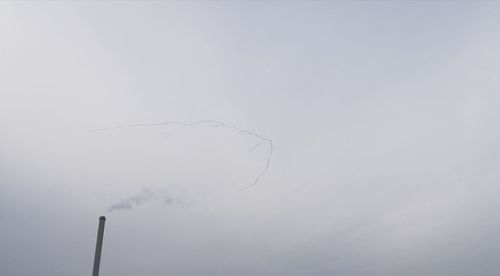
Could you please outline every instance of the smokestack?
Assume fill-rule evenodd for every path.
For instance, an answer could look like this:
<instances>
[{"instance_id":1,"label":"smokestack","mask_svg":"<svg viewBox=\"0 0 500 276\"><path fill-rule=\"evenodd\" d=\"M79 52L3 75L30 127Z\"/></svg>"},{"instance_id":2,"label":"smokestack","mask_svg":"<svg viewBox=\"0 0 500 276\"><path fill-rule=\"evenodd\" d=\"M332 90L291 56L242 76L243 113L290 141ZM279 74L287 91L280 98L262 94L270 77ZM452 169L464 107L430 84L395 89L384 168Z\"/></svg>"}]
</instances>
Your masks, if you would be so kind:
<instances>
[{"instance_id":1,"label":"smokestack","mask_svg":"<svg viewBox=\"0 0 500 276\"><path fill-rule=\"evenodd\" d=\"M99 219L99 223L97 237L94 262L92 276L98 276L99 274L100 263L101 255L103 240L105 221L106 220L105 216L101 216Z\"/></svg>"}]
</instances>

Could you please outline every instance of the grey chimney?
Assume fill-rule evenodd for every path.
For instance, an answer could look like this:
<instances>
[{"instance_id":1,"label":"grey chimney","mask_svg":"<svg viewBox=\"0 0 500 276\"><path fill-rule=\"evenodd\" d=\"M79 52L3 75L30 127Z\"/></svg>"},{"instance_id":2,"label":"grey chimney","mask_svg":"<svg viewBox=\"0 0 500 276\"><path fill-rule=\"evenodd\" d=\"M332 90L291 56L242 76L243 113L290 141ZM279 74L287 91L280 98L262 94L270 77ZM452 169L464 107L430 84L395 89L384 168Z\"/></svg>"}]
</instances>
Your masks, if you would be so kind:
<instances>
[{"instance_id":1,"label":"grey chimney","mask_svg":"<svg viewBox=\"0 0 500 276\"><path fill-rule=\"evenodd\" d=\"M100 263L101 255L103 240L105 221L106 220L105 216L101 216L99 219L99 223L97 237L94 262L92 276L98 276L99 274Z\"/></svg>"}]
</instances>

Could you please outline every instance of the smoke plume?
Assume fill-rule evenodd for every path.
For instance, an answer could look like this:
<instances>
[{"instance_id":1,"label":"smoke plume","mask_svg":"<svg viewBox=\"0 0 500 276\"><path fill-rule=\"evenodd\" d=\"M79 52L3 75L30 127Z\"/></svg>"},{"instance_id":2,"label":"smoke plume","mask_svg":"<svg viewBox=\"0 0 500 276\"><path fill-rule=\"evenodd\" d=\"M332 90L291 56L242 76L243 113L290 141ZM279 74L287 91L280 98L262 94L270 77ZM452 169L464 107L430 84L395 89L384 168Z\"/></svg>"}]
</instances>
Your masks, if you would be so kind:
<instances>
[{"instance_id":1,"label":"smoke plume","mask_svg":"<svg viewBox=\"0 0 500 276\"><path fill-rule=\"evenodd\" d=\"M145 187L141 191L123 200L113 204L109 207L107 211L108 213L117 210L129 210L136 206L141 205L152 200L158 200L163 201L164 204L169 205L175 203L172 197L164 191L159 189L152 190L152 189Z\"/></svg>"},{"instance_id":2,"label":"smoke plume","mask_svg":"<svg viewBox=\"0 0 500 276\"><path fill-rule=\"evenodd\" d=\"M125 125L93 130L93 132L109 131L126 128L155 127L163 126L182 127L191 127L205 125L210 127L227 129L237 134L250 136L261 140L255 144L248 152L252 152L263 145L267 145L267 153L262 168L252 183L246 186L242 187L242 189L247 189L256 185L268 170L273 152L273 141L266 137L260 135L256 133L224 122L211 120L205 120L201 121L189 122L169 121L158 123L149 123ZM143 190L123 200L113 204L109 207L108 212L111 212L117 210L129 210L136 206L141 205L152 200L160 200L169 205L176 202L181 203L180 201L174 200L165 192L157 189L153 190L143 186ZM167 138L171 133L171 131L163 131L159 134Z\"/></svg>"}]
</instances>

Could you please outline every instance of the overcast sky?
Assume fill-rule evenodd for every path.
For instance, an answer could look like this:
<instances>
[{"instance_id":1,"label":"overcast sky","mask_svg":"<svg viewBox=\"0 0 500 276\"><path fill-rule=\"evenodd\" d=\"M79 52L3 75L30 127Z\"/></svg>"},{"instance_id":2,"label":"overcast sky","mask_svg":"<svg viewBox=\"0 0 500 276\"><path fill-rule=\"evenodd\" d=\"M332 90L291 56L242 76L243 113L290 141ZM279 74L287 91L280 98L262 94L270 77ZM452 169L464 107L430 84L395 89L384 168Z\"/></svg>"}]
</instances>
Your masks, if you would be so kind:
<instances>
[{"instance_id":1,"label":"overcast sky","mask_svg":"<svg viewBox=\"0 0 500 276\"><path fill-rule=\"evenodd\" d=\"M0 276L83 276L91 274L99 215L107 215L100 275L304 276L499 275L500 240L500 6L499 2L418 1L246 2L51 2L1 2L0 7Z\"/></svg>"}]
</instances>

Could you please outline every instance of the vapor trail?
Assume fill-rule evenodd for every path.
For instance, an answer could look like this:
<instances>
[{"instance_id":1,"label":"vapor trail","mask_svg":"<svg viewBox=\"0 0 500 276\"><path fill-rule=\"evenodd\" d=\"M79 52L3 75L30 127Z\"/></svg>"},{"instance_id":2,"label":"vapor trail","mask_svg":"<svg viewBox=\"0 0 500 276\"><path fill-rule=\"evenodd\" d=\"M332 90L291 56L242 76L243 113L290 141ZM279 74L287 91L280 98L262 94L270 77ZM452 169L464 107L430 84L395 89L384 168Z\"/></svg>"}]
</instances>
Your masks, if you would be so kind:
<instances>
[{"instance_id":1,"label":"vapor trail","mask_svg":"<svg viewBox=\"0 0 500 276\"><path fill-rule=\"evenodd\" d=\"M252 187L256 185L265 174L269 167L274 148L273 147L273 141L270 139L249 130L244 129L237 126L225 123L226 122L211 120L203 120L201 121L189 122L171 121L167 121L159 123L148 123L134 124L124 125L107 128L96 129L92 132L97 132L114 130L126 128L150 127L155 126L165 126L169 125L176 126L183 126L187 127L199 125L207 125L211 127L220 127L233 130L235 132L257 138L263 142L268 144L268 151L263 168L252 183L249 185L242 187L242 189L247 189ZM251 151L255 150L260 144L255 147Z\"/></svg>"}]
</instances>

